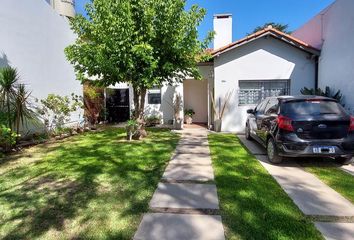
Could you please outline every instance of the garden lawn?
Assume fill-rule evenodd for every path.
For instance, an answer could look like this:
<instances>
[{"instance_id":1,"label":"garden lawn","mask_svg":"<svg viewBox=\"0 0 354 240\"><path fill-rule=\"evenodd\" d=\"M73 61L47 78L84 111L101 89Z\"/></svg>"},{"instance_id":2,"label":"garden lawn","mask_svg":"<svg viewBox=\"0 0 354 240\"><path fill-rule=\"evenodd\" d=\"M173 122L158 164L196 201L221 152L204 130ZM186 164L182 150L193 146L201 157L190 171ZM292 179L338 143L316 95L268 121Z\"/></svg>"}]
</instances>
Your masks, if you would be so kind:
<instances>
[{"instance_id":1,"label":"garden lawn","mask_svg":"<svg viewBox=\"0 0 354 240\"><path fill-rule=\"evenodd\" d=\"M338 167L324 166L308 166L304 168L309 172L315 175L322 181L329 186L353 203L354 203L354 177L348 173L344 172L344 171L337 168Z\"/></svg>"},{"instance_id":2,"label":"garden lawn","mask_svg":"<svg viewBox=\"0 0 354 240\"><path fill-rule=\"evenodd\" d=\"M210 134L208 138L210 147L215 175L215 179L219 196L222 220L224 225L227 239L323 239L321 235L315 228L312 222L306 218L287 195L256 159L244 149L239 140L235 135L225 134Z\"/></svg>"},{"instance_id":3,"label":"garden lawn","mask_svg":"<svg viewBox=\"0 0 354 240\"><path fill-rule=\"evenodd\" d=\"M28 149L22 153L0 161L0 239L131 239L141 219L143 213L148 211L148 204L167 163L178 141L179 136L167 130L149 130L149 137L140 142L128 142L124 140L125 134L123 129L111 128L99 133L90 133L70 138L59 143L41 145Z\"/></svg>"}]
</instances>

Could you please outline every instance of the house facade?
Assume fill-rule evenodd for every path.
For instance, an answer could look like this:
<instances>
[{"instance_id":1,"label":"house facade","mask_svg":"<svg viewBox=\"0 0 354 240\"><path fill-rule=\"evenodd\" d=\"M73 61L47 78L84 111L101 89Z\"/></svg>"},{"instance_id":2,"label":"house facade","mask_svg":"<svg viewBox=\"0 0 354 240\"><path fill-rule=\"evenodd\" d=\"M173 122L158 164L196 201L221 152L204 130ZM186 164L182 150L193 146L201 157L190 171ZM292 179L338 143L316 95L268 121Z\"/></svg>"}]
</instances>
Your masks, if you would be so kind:
<instances>
[{"instance_id":1,"label":"house facade","mask_svg":"<svg viewBox=\"0 0 354 240\"><path fill-rule=\"evenodd\" d=\"M319 50L300 40L269 27L236 42L232 42L232 16L228 14L214 15L214 30L216 34L214 41L214 48L211 62L198 64L203 80L185 79L183 83L172 86L164 86L160 88L149 90L146 99L147 106L145 112L147 116L151 115L160 116L164 123L172 122L173 116L173 110L171 106L174 97L177 93L183 97L183 109L193 109L195 113L193 117L193 122L206 124L211 129L216 119L212 104L213 97L218 112L222 107L226 93L232 93L230 100L222 120L222 131L233 132L243 132L247 116L246 110L255 106L263 97L278 95L299 95L302 87L314 88L316 83L316 64L319 54ZM125 91L132 96L132 90L125 84L110 87L119 91ZM129 96L129 106L133 108L133 99Z\"/></svg>"},{"instance_id":2,"label":"house facade","mask_svg":"<svg viewBox=\"0 0 354 240\"><path fill-rule=\"evenodd\" d=\"M354 114L354 27L354 0L337 0L292 34L295 37L303 40L321 50L321 53L318 64L318 86L321 88L329 87L336 90L340 90L344 97L344 102L347 109L351 114Z\"/></svg>"}]
</instances>

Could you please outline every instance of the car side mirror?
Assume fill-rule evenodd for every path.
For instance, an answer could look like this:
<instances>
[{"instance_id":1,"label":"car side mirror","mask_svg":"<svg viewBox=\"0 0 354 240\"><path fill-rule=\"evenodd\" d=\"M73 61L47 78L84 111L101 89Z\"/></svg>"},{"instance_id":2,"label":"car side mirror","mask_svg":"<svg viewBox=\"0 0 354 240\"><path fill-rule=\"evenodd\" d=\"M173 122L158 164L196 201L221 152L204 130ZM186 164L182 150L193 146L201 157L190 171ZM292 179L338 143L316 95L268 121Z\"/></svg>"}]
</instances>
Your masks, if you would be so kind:
<instances>
[{"instance_id":1,"label":"car side mirror","mask_svg":"<svg viewBox=\"0 0 354 240\"><path fill-rule=\"evenodd\" d=\"M253 109L248 109L247 112L249 114L255 114L255 110Z\"/></svg>"}]
</instances>

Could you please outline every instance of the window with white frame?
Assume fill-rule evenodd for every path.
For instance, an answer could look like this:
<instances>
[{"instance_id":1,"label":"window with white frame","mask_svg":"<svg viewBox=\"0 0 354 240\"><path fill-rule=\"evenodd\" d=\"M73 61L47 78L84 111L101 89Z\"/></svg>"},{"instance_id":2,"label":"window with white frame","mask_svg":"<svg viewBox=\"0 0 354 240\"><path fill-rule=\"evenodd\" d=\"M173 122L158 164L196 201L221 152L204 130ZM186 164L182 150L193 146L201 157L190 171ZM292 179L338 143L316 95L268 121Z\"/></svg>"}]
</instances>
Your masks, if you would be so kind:
<instances>
[{"instance_id":1,"label":"window with white frame","mask_svg":"<svg viewBox=\"0 0 354 240\"><path fill-rule=\"evenodd\" d=\"M156 87L152 87L154 88L148 90L148 104L161 104L161 90L157 85Z\"/></svg>"},{"instance_id":2,"label":"window with white frame","mask_svg":"<svg viewBox=\"0 0 354 240\"><path fill-rule=\"evenodd\" d=\"M267 97L275 96L288 95L290 94L290 80L239 80L239 105L250 105L257 104L261 101Z\"/></svg>"}]
</instances>

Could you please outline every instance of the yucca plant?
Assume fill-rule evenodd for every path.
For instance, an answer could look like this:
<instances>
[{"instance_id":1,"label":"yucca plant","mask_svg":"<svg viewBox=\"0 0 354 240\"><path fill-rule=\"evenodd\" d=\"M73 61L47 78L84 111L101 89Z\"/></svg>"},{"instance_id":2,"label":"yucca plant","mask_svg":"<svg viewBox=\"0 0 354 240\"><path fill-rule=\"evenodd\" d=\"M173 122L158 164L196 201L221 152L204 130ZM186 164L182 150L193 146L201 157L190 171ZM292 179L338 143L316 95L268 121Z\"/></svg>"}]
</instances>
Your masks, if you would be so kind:
<instances>
[{"instance_id":1,"label":"yucca plant","mask_svg":"<svg viewBox=\"0 0 354 240\"><path fill-rule=\"evenodd\" d=\"M30 120L35 119L36 115L34 111L29 108L29 98L31 94L26 88L24 84L19 84L17 88L15 103L15 112L14 119L15 127L17 134L19 134L20 126L25 126L23 125L27 122L24 120Z\"/></svg>"},{"instance_id":2,"label":"yucca plant","mask_svg":"<svg viewBox=\"0 0 354 240\"><path fill-rule=\"evenodd\" d=\"M19 78L18 72L16 68L13 68L9 66L4 68L0 70L0 100L1 106L0 106L6 114L7 120L7 126L12 129L13 125L12 122L14 114L14 104L16 97L17 89L16 89Z\"/></svg>"}]
</instances>

